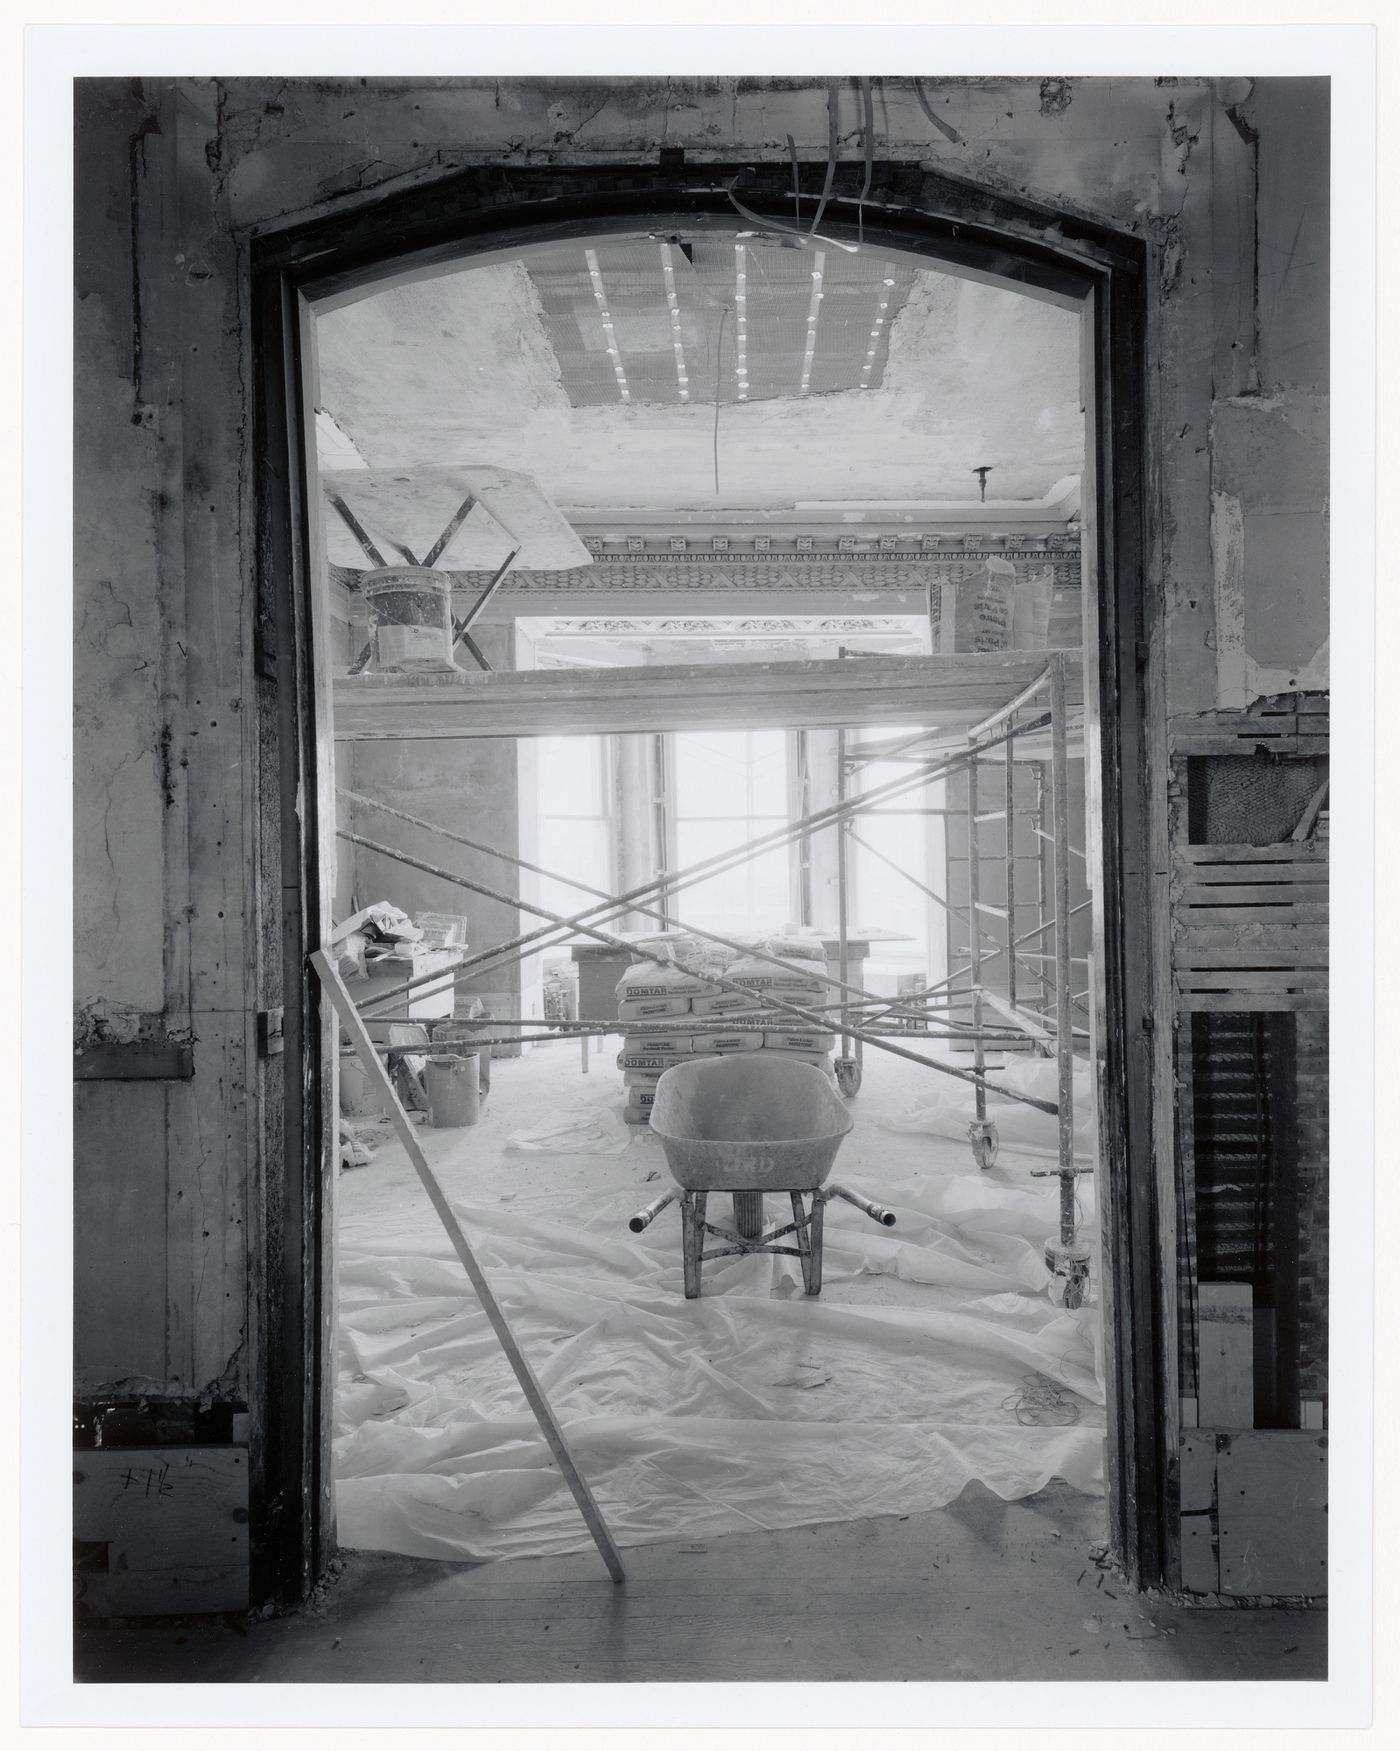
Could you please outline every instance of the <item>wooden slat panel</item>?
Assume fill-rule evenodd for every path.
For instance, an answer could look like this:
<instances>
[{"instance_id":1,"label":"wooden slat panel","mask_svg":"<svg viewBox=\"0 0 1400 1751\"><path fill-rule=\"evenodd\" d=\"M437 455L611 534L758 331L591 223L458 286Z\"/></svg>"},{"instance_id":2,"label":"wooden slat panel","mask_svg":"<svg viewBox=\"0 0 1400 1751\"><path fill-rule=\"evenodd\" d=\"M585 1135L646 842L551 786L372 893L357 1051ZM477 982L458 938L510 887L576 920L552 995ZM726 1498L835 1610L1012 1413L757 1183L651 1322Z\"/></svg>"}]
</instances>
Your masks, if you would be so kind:
<instances>
[{"instance_id":1,"label":"wooden slat panel","mask_svg":"<svg viewBox=\"0 0 1400 1751\"><path fill-rule=\"evenodd\" d=\"M77 1450L74 1454L74 1540L105 1548L105 1567L84 1567L78 1573L79 1610L89 1615L155 1615L247 1609L248 1600L248 1464L246 1448L230 1447Z\"/></svg>"},{"instance_id":2,"label":"wooden slat panel","mask_svg":"<svg viewBox=\"0 0 1400 1751\"><path fill-rule=\"evenodd\" d=\"M1245 711L1215 711L1173 717L1168 724L1172 751L1179 755L1246 755L1260 743L1276 752L1294 755L1327 755L1330 743L1330 701L1326 695L1300 696L1280 706L1252 707Z\"/></svg>"},{"instance_id":3,"label":"wooden slat panel","mask_svg":"<svg viewBox=\"0 0 1400 1751\"><path fill-rule=\"evenodd\" d=\"M959 730L970 728L1025 688L1046 666L1046 653L1015 652L949 656L872 658L857 664L838 660L734 665L684 665L600 670L340 677L333 688L337 739L429 739L445 737L653 731L741 725L833 725L911 721ZM1066 656L1068 704L1082 705L1082 661L1072 654Z\"/></svg>"}]
</instances>

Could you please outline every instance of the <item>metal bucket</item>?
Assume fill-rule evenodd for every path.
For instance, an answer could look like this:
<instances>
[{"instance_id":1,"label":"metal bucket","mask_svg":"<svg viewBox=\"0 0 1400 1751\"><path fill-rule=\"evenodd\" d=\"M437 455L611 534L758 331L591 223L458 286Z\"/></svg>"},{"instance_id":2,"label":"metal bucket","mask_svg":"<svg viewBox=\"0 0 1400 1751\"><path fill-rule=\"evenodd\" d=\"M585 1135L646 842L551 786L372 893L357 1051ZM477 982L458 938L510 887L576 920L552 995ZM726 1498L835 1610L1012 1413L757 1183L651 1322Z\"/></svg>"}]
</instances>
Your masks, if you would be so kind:
<instances>
[{"instance_id":1,"label":"metal bucket","mask_svg":"<svg viewBox=\"0 0 1400 1751\"><path fill-rule=\"evenodd\" d=\"M480 1117L480 1068L475 1052L446 1058L428 1057L426 1069L426 1085L430 1125L436 1128L450 1128L474 1125Z\"/></svg>"}]
</instances>

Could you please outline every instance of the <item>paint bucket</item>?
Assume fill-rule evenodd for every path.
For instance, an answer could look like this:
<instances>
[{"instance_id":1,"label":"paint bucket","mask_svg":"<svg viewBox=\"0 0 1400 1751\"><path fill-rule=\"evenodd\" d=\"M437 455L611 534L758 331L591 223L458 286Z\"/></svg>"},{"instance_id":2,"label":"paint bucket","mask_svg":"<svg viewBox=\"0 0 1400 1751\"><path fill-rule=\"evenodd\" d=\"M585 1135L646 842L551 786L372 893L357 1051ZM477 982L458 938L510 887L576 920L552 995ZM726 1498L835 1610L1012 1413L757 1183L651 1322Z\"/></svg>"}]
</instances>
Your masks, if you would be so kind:
<instances>
[{"instance_id":1,"label":"paint bucket","mask_svg":"<svg viewBox=\"0 0 1400 1751\"><path fill-rule=\"evenodd\" d=\"M352 1050L349 1055L342 1054L339 1066L339 1108L342 1115L349 1118L360 1118L374 1116L384 1111L384 1102Z\"/></svg>"},{"instance_id":2,"label":"paint bucket","mask_svg":"<svg viewBox=\"0 0 1400 1751\"><path fill-rule=\"evenodd\" d=\"M399 566L365 572L360 584L373 623L376 667L381 670L440 671L457 667L452 660L453 643L451 579L447 573L421 567Z\"/></svg>"},{"instance_id":3,"label":"paint bucket","mask_svg":"<svg viewBox=\"0 0 1400 1751\"><path fill-rule=\"evenodd\" d=\"M439 1023L434 1030L435 1043L456 1047L460 1045L472 1046L477 1036L484 1032L490 1033L494 1018L488 1013L483 1011L468 1019ZM493 1049L489 1042L477 1046L480 1065L480 1093L483 1100L490 1091Z\"/></svg>"},{"instance_id":4,"label":"paint bucket","mask_svg":"<svg viewBox=\"0 0 1400 1751\"><path fill-rule=\"evenodd\" d=\"M437 1129L474 1125L480 1117L480 1072L478 1056L474 1052L448 1058L428 1058L426 1080L430 1125Z\"/></svg>"}]
</instances>

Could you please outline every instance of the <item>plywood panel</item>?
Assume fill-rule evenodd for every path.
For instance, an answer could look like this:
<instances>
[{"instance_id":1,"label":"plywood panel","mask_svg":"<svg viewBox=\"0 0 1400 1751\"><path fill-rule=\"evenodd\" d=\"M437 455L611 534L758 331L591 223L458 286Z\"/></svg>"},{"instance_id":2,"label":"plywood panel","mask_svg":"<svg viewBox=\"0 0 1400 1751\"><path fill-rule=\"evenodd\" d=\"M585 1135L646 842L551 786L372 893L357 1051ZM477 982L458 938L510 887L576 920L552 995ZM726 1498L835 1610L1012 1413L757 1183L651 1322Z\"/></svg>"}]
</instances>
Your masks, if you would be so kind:
<instances>
[{"instance_id":1,"label":"plywood panel","mask_svg":"<svg viewBox=\"0 0 1400 1751\"><path fill-rule=\"evenodd\" d=\"M1214 1594L1220 1590L1220 1571L1213 1520L1209 1515L1183 1516L1181 1523L1181 1550L1182 1586L1190 1592Z\"/></svg>"},{"instance_id":2,"label":"plywood panel","mask_svg":"<svg viewBox=\"0 0 1400 1751\"><path fill-rule=\"evenodd\" d=\"M1216 1465L1216 1434L1208 1430L1195 1433L1183 1432L1180 1451L1180 1504L1183 1514L1209 1511L1214 1505Z\"/></svg>"},{"instance_id":3,"label":"plywood panel","mask_svg":"<svg viewBox=\"0 0 1400 1751\"><path fill-rule=\"evenodd\" d=\"M77 1571L80 1611L88 1615L143 1615L242 1610L248 1605L248 1454L244 1447L76 1450L74 1454L74 1541L87 1547Z\"/></svg>"},{"instance_id":4,"label":"plywood panel","mask_svg":"<svg viewBox=\"0 0 1400 1751\"><path fill-rule=\"evenodd\" d=\"M1303 1430L1260 1430L1222 1435L1217 1458L1218 1487L1222 1515L1232 1504L1249 1513L1287 1513L1326 1508L1328 1440L1326 1433Z\"/></svg>"},{"instance_id":5,"label":"plywood panel","mask_svg":"<svg viewBox=\"0 0 1400 1751\"><path fill-rule=\"evenodd\" d=\"M326 474L327 491L341 497L389 566L404 563L403 543L422 564L468 500L473 504L434 563L444 568L493 570L518 549L520 568L535 571L572 570L591 566L593 557L535 480L521 472L492 466L454 466L372 471L354 470ZM328 510L325 527L327 551L333 563L359 569L372 562L339 511Z\"/></svg>"},{"instance_id":6,"label":"plywood panel","mask_svg":"<svg viewBox=\"0 0 1400 1751\"><path fill-rule=\"evenodd\" d=\"M1252 1428L1254 1407L1252 1290L1248 1284L1201 1284L1198 1293L1198 1313L1200 1334L1198 1408L1201 1428L1242 1430Z\"/></svg>"},{"instance_id":7,"label":"plywood panel","mask_svg":"<svg viewBox=\"0 0 1400 1751\"><path fill-rule=\"evenodd\" d=\"M159 1082L77 1082L74 1097L74 1313L75 1383L79 1391L122 1381L164 1385L167 1375L165 1266L163 1251L167 1196L166 1084Z\"/></svg>"},{"instance_id":8,"label":"plywood panel","mask_svg":"<svg viewBox=\"0 0 1400 1751\"><path fill-rule=\"evenodd\" d=\"M1321 1509L1288 1514L1256 1514L1222 1510L1219 1531L1220 1592L1240 1596L1319 1596L1328 1593L1327 1548L1327 1514Z\"/></svg>"}]
</instances>

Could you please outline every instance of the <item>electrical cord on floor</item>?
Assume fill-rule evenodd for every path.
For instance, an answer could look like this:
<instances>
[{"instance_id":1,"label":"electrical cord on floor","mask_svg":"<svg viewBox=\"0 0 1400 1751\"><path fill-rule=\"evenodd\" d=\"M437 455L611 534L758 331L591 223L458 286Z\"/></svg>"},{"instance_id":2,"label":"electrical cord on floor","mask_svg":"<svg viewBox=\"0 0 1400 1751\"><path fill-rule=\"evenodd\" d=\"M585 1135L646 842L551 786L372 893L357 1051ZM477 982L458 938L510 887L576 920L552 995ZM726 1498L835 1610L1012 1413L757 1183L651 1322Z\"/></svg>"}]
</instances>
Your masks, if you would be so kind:
<instances>
[{"instance_id":1,"label":"electrical cord on floor","mask_svg":"<svg viewBox=\"0 0 1400 1751\"><path fill-rule=\"evenodd\" d=\"M1079 1406L1065 1395L1052 1379L1037 1372L1023 1376L1020 1390L1002 1401L1002 1408L1011 1412L1020 1426L1067 1427L1077 1425L1080 1420Z\"/></svg>"}]
</instances>

